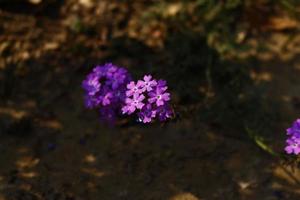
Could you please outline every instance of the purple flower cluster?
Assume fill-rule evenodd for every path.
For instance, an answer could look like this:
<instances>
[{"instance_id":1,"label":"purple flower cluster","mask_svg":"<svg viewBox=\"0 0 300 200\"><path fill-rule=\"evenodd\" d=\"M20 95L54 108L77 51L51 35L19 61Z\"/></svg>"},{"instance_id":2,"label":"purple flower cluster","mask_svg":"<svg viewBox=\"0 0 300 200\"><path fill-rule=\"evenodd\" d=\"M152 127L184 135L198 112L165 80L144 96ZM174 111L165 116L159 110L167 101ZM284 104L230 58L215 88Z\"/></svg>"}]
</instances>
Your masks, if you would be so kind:
<instances>
[{"instance_id":1,"label":"purple flower cluster","mask_svg":"<svg viewBox=\"0 0 300 200\"><path fill-rule=\"evenodd\" d=\"M122 113L130 115L136 113L140 122L147 123L152 122L157 117L160 121L164 121L172 117L173 113L171 108L169 104L170 98L170 93L167 92L167 88L166 81L162 80L158 80L152 79L152 75L145 75L143 79L136 82L132 81L127 85L125 104L122 108Z\"/></svg>"},{"instance_id":2,"label":"purple flower cluster","mask_svg":"<svg viewBox=\"0 0 300 200\"><path fill-rule=\"evenodd\" d=\"M115 118L120 114L126 114L128 115L137 114L138 121L145 123L151 122L156 118L161 121L165 121L173 116L173 112L169 104L170 98L170 93L167 92L167 88L166 81L152 79L152 75L145 75L143 79L136 82L132 81L130 74L124 68L118 67L110 63L100 66L95 67L91 73L86 78L83 82L82 86L85 92L85 103L86 107L91 109L95 108L100 110L100 115L103 120L110 122L114 122Z\"/></svg>"},{"instance_id":3,"label":"purple flower cluster","mask_svg":"<svg viewBox=\"0 0 300 200\"><path fill-rule=\"evenodd\" d=\"M112 122L119 113L124 101L126 97L125 93L126 89L126 85L131 81L131 77L127 70L123 68L114 65L110 63L108 63L102 66L96 66L90 74L86 78L83 82L82 86L85 91L85 104L87 108L99 108L101 119Z\"/></svg>"},{"instance_id":4,"label":"purple flower cluster","mask_svg":"<svg viewBox=\"0 0 300 200\"><path fill-rule=\"evenodd\" d=\"M286 141L287 145L286 143L285 151L289 154L294 154L298 155L300 152L300 119L297 119L290 128L287 129L287 134L289 137Z\"/></svg>"}]
</instances>

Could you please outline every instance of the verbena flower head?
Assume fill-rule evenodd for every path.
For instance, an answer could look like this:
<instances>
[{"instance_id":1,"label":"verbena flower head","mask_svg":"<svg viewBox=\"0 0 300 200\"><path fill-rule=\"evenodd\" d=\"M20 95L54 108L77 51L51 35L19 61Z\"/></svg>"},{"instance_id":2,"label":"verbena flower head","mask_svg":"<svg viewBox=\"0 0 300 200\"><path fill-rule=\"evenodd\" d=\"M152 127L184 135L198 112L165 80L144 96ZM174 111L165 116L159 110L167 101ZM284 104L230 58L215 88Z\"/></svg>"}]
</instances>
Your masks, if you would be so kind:
<instances>
[{"instance_id":1,"label":"verbena flower head","mask_svg":"<svg viewBox=\"0 0 300 200\"><path fill-rule=\"evenodd\" d=\"M290 128L287 129L287 135L290 137L286 140L286 144L285 151L289 154L294 154L298 155L300 152L300 119L297 119Z\"/></svg>"},{"instance_id":2,"label":"verbena flower head","mask_svg":"<svg viewBox=\"0 0 300 200\"><path fill-rule=\"evenodd\" d=\"M85 103L86 107L91 109L94 108L99 109L101 118L107 121L113 121L115 117L119 114L122 106L126 97L126 88L127 84L131 81L131 77L127 70L123 68L114 65L109 63L103 65L95 67L91 73L87 75L86 79L82 82L82 86L85 92Z\"/></svg>"},{"instance_id":3,"label":"verbena flower head","mask_svg":"<svg viewBox=\"0 0 300 200\"><path fill-rule=\"evenodd\" d=\"M300 152L300 138L294 137L294 136L290 138L289 137L286 141L287 145L285 148L285 151L289 154L294 154L298 155Z\"/></svg>"},{"instance_id":4,"label":"verbena flower head","mask_svg":"<svg viewBox=\"0 0 300 200\"><path fill-rule=\"evenodd\" d=\"M152 122L156 118L161 121L165 121L173 116L173 112L169 103L170 99L170 95L167 91L166 81L162 80L156 81L158 80L152 79L152 75L144 75L143 80L139 80L136 82L131 82L127 85L126 98L125 104L122 108L122 113L130 115L136 113L139 121L144 123L148 123Z\"/></svg>"}]
</instances>

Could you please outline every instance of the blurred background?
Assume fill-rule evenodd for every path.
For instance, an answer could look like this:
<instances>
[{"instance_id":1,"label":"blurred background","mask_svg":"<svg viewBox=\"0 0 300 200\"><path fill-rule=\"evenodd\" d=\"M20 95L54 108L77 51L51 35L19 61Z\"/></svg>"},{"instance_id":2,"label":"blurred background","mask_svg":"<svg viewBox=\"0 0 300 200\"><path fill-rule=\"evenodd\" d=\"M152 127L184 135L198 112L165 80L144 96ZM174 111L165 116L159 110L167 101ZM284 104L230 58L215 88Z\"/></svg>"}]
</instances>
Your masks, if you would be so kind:
<instances>
[{"instance_id":1,"label":"blurred background","mask_svg":"<svg viewBox=\"0 0 300 200\"><path fill-rule=\"evenodd\" d=\"M285 131L299 115L300 107L300 4L298 0L156 0L0 0L0 200L92 200L96 199L107 200L260 200L300 200L300 174L297 157L284 155ZM127 68L137 79L146 73L167 80L177 117L166 124L143 125L120 120L115 127L109 127L99 121L98 112L84 109L81 82L94 65L110 62Z\"/></svg>"}]
</instances>

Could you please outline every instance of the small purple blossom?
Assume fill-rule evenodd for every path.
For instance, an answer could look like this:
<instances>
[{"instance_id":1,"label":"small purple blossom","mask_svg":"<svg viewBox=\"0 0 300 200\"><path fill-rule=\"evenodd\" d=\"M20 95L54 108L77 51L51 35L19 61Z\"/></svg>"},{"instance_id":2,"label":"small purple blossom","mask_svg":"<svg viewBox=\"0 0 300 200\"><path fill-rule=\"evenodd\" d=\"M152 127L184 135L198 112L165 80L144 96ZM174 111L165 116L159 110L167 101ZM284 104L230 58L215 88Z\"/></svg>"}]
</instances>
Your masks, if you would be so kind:
<instances>
[{"instance_id":1,"label":"small purple blossom","mask_svg":"<svg viewBox=\"0 0 300 200\"><path fill-rule=\"evenodd\" d=\"M174 115L173 111L170 106L165 104L164 106L161 106L157 108L158 117L160 121L165 121L170 118Z\"/></svg>"},{"instance_id":2,"label":"small purple blossom","mask_svg":"<svg viewBox=\"0 0 300 200\"><path fill-rule=\"evenodd\" d=\"M298 119L293 123L292 127L288 128L287 131L287 135L292 135L300 138L300 119Z\"/></svg>"},{"instance_id":3,"label":"small purple blossom","mask_svg":"<svg viewBox=\"0 0 300 200\"><path fill-rule=\"evenodd\" d=\"M130 97L131 96L135 95L136 94L141 94L143 92L141 88L142 84L141 80L140 82L139 80L136 84L134 81L131 81L127 86L126 96Z\"/></svg>"},{"instance_id":4,"label":"small purple blossom","mask_svg":"<svg viewBox=\"0 0 300 200\"><path fill-rule=\"evenodd\" d=\"M156 92L151 92L149 93L149 97L150 97L148 101L150 102L148 103L156 103L157 106L161 106L165 104L165 102L169 101L170 99L170 94L166 92L165 92L167 88L168 87L157 87L155 91Z\"/></svg>"},{"instance_id":5,"label":"small purple blossom","mask_svg":"<svg viewBox=\"0 0 300 200\"><path fill-rule=\"evenodd\" d=\"M160 88L168 87L166 85L166 81L165 80L161 80L161 79L157 81L157 86Z\"/></svg>"},{"instance_id":6,"label":"small purple blossom","mask_svg":"<svg viewBox=\"0 0 300 200\"><path fill-rule=\"evenodd\" d=\"M153 90L153 87L157 85L157 84L156 80L152 80L151 81L152 77L151 75L145 75L143 79L143 81L141 81L141 85L142 89L143 92L147 91L149 92Z\"/></svg>"},{"instance_id":7,"label":"small purple blossom","mask_svg":"<svg viewBox=\"0 0 300 200\"><path fill-rule=\"evenodd\" d=\"M287 129L287 134L289 137L286 141L286 145L285 149L286 153L290 154L294 154L298 155L300 152L300 119L297 119L290 128Z\"/></svg>"},{"instance_id":8,"label":"small purple blossom","mask_svg":"<svg viewBox=\"0 0 300 200\"><path fill-rule=\"evenodd\" d=\"M126 81L128 78L128 74L127 70L123 69L124 68L119 68L113 75L111 78L113 80L112 83L112 88L115 89L119 87L120 85L125 84L123 83L128 81Z\"/></svg>"},{"instance_id":9,"label":"small purple blossom","mask_svg":"<svg viewBox=\"0 0 300 200\"><path fill-rule=\"evenodd\" d=\"M285 151L289 154L294 154L298 155L300 152L300 138L294 137L290 137L292 138L288 138L286 141L287 145L285 148Z\"/></svg>"},{"instance_id":10,"label":"small purple blossom","mask_svg":"<svg viewBox=\"0 0 300 200\"><path fill-rule=\"evenodd\" d=\"M93 73L93 74L88 75L87 79L83 81L82 86L86 91L88 94L89 95L94 95L100 90L101 82L100 84L99 79L97 75Z\"/></svg>"},{"instance_id":11,"label":"small purple blossom","mask_svg":"<svg viewBox=\"0 0 300 200\"><path fill-rule=\"evenodd\" d=\"M151 104L147 104L138 114L138 120L141 122L146 123L150 123L156 116L157 111L152 108Z\"/></svg>"},{"instance_id":12,"label":"small purple blossom","mask_svg":"<svg viewBox=\"0 0 300 200\"><path fill-rule=\"evenodd\" d=\"M113 96L112 92L109 92L106 94L105 95L102 99L102 105L105 106L110 104L112 100Z\"/></svg>"},{"instance_id":13,"label":"small purple blossom","mask_svg":"<svg viewBox=\"0 0 300 200\"><path fill-rule=\"evenodd\" d=\"M136 109L142 109L145 104L142 102L145 98L144 94L140 95L136 93L135 93L132 98L126 98L126 101L125 99L126 106L124 106L122 110L123 112L123 114L127 113L129 114L133 113Z\"/></svg>"}]
</instances>

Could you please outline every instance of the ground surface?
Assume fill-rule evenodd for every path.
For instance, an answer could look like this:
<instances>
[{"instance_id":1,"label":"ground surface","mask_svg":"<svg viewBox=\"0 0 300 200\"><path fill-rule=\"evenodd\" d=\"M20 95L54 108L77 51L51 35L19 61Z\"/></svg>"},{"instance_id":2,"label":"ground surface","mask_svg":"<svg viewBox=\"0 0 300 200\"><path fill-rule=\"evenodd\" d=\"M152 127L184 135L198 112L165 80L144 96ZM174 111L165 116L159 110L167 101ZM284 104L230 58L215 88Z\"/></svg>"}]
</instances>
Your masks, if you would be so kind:
<instances>
[{"instance_id":1,"label":"ground surface","mask_svg":"<svg viewBox=\"0 0 300 200\"><path fill-rule=\"evenodd\" d=\"M251 200L300 200L300 172L298 168L293 169L282 160L267 153L248 137L244 129L239 129L213 119L224 112L233 113L232 109L218 111L218 107L210 112L218 112L210 117L202 117L206 113L205 102L211 100L210 87L203 89L201 81L193 67L194 63L201 64L198 57L207 50L198 50L199 45L206 45L200 40L174 36L174 40L166 34L165 26L155 23L142 27L135 24L142 9L148 6L141 2L130 5L120 3L89 5L87 1L66 1L60 5L53 1L45 5L22 5L27 8L7 4L0 12L0 96L0 200L47 199L81 199L85 200L94 199L108 200L112 199L149 200L169 199L174 200ZM83 108L81 81L94 64L110 61L128 68L136 75L147 73L153 73L168 80L181 117L165 125L155 124L146 126L122 121L115 127L108 127L100 123L96 112ZM298 51L299 35L295 33L292 37L284 31L272 30L253 41L257 43L263 41L271 48L262 52L253 51L243 54L243 65L250 66L249 76L253 84L248 90L255 88L263 88L264 95L258 97L258 102L268 104L267 99L273 99L276 104L273 111L279 115L274 122L266 141L280 155L284 146L285 128L299 115L300 61L297 55ZM191 45L190 54L177 58L175 45ZM175 64L192 66L186 72L175 66ZM260 112L260 107L254 107L249 113ZM232 118L236 125L240 119ZM233 59L228 58L230 63L235 63Z\"/></svg>"}]
</instances>

